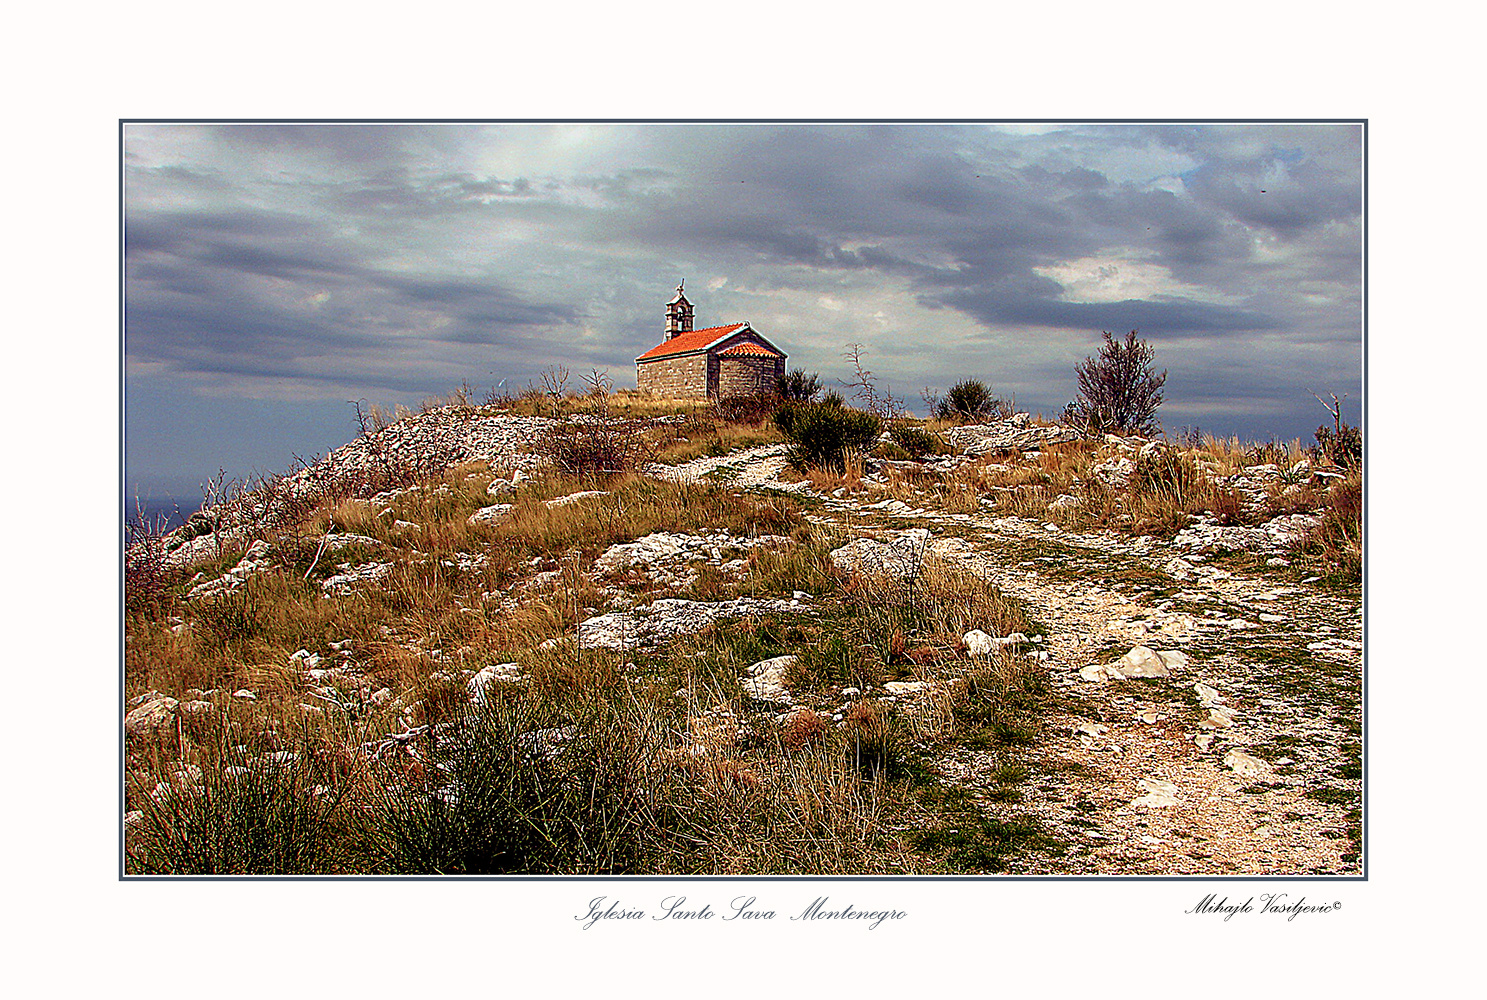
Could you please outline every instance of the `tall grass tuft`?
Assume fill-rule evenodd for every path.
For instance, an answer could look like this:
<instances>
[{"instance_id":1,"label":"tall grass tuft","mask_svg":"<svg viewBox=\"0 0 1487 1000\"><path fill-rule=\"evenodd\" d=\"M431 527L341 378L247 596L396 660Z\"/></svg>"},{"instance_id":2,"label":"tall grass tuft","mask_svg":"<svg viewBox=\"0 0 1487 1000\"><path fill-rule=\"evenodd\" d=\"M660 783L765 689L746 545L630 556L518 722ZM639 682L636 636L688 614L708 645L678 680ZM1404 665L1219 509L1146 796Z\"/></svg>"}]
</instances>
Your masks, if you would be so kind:
<instances>
[{"instance_id":1,"label":"tall grass tuft","mask_svg":"<svg viewBox=\"0 0 1487 1000\"><path fill-rule=\"evenodd\" d=\"M373 835L375 848L393 872L455 874L558 873L602 874L632 871L649 853L655 830L646 785L651 761L658 752L665 732L629 724L595 706L572 723L538 712L523 698L491 700L486 706L473 706L440 734L428 753L429 763L415 776L385 779L374 806Z\"/></svg>"},{"instance_id":2,"label":"tall grass tuft","mask_svg":"<svg viewBox=\"0 0 1487 1000\"><path fill-rule=\"evenodd\" d=\"M134 805L142 814L140 826L130 835L125 869L133 874L250 875L330 873L355 869L353 840L330 775L307 746L276 753L256 753L224 736L215 752L179 775L165 774L155 789L135 789Z\"/></svg>"}]
</instances>

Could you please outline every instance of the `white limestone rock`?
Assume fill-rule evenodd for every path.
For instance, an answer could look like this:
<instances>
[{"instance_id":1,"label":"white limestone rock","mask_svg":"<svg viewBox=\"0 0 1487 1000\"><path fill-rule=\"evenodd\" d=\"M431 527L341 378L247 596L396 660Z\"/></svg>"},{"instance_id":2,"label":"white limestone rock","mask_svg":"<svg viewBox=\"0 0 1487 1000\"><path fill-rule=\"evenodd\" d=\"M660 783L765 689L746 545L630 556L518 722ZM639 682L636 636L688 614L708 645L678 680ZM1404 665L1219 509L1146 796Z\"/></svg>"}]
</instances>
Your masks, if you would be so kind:
<instances>
[{"instance_id":1,"label":"white limestone rock","mask_svg":"<svg viewBox=\"0 0 1487 1000\"><path fill-rule=\"evenodd\" d=\"M879 574L901 579L917 574L921 567L928 545L928 529L916 528L899 533L887 541L862 537L829 553L833 564L839 570L845 572L857 571L866 574Z\"/></svg>"},{"instance_id":2,"label":"white limestone rock","mask_svg":"<svg viewBox=\"0 0 1487 1000\"><path fill-rule=\"evenodd\" d=\"M544 507L555 508L565 506L591 498L604 496L608 495L608 491L591 490L578 492L561 497L544 501Z\"/></svg>"},{"instance_id":3,"label":"white limestone rock","mask_svg":"<svg viewBox=\"0 0 1487 1000\"><path fill-rule=\"evenodd\" d=\"M1138 781L1138 785L1142 788L1145 794L1133 800L1130 805L1148 808L1160 808L1173 807L1178 805L1177 795L1179 786L1164 780L1143 778Z\"/></svg>"},{"instance_id":4,"label":"white limestone rock","mask_svg":"<svg viewBox=\"0 0 1487 1000\"><path fill-rule=\"evenodd\" d=\"M884 690L893 695L902 695L915 694L925 689L927 683L920 681L905 682L901 681L890 681L883 684Z\"/></svg>"},{"instance_id":5,"label":"white limestone rock","mask_svg":"<svg viewBox=\"0 0 1487 1000\"><path fill-rule=\"evenodd\" d=\"M1028 417L1018 420L1009 420L979 425L968 425L951 429L944 435L950 444L967 455L980 455L998 451L1034 451L1048 444L1079 440L1084 437L1083 433L1073 428L1064 426L1028 426Z\"/></svg>"},{"instance_id":6,"label":"white limestone rock","mask_svg":"<svg viewBox=\"0 0 1487 1000\"><path fill-rule=\"evenodd\" d=\"M470 516L467 520L467 524L472 527L494 525L505 519L514 505L507 503L497 503L482 508Z\"/></svg>"},{"instance_id":7,"label":"white limestone rock","mask_svg":"<svg viewBox=\"0 0 1487 1000\"><path fill-rule=\"evenodd\" d=\"M1239 776L1252 779L1256 779L1273 775L1273 771L1268 763L1242 750L1232 749L1225 754L1223 761L1224 765L1235 771Z\"/></svg>"},{"instance_id":8,"label":"white limestone rock","mask_svg":"<svg viewBox=\"0 0 1487 1000\"><path fill-rule=\"evenodd\" d=\"M784 655L755 663L749 667L749 676L743 679L742 685L746 693L755 700L779 704L788 705L793 701L792 696L783 682L787 672L797 661L797 657L793 655Z\"/></svg>"},{"instance_id":9,"label":"white limestone rock","mask_svg":"<svg viewBox=\"0 0 1487 1000\"><path fill-rule=\"evenodd\" d=\"M350 594L360 585L379 582L388 577L393 570L393 562L374 562L355 567L341 563L337 568L341 571L322 582L322 589L326 594L342 596Z\"/></svg>"},{"instance_id":10,"label":"white limestone rock","mask_svg":"<svg viewBox=\"0 0 1487 1000\"><path fill-rule=\"evenodd\" d=\"M1135 464L1129 457L1117 456L1090 468L1091 473L1109 488L1114 489L1121 489L1125 487L1136 468Z\"/></svg>"},{"instance_id":11,"label":"white limestone rock","mask_svg":"<svg viewBox=\"0 0 1487 1000\"><path fill-rule=\"evenodd\" d=\"M1290 548L1302 542L1322 524L1322 518L1313 514L1297 513L1288 515L1281 515L1265 523L1262 527L1275 547L1282 549Z\"/></svg>"},{"instance_id":12,"label":"white limestone rock","mask_svg":"<svg viewBox=\"0 0 1487 1000\"><path fill-rule=\"evenodd\" d=\"M128 713L125 718L124 725L126 737L158 737L168 735L174 730L176 724L178 703L176 699L162 696L142 704Z\"/></svg>"},{"instance_id":13,"label":"white limestone rock","mask_svg":"<svg viewBox=\"0 0 1487 1000\"><path fill-rule=\"evenodd\" d=\"M1170 676L1172 669L1182 669L1187 667L1189 662L1187 655L1176 650L1155 651L1139 644L1117 660L1107 664L1088 665L1080 670L1079 676L1086 681L1099 682L1137 678L1165 678Z\"/></svg>"},{"instance_id":14,"label":"white limestone rock","mask_svg":"<svg viewBox=\"0 0 1487 1000\"><path fill-rule=\"evenodd\" d=\"M470 693L472 703L479 705L487 704L490 691L497 686L510 684L517 685L525 683L527 679L524 669L517 663L500 663L486 666L471 677L467 684L467 689Z\"/></svg>"}]
</instances>

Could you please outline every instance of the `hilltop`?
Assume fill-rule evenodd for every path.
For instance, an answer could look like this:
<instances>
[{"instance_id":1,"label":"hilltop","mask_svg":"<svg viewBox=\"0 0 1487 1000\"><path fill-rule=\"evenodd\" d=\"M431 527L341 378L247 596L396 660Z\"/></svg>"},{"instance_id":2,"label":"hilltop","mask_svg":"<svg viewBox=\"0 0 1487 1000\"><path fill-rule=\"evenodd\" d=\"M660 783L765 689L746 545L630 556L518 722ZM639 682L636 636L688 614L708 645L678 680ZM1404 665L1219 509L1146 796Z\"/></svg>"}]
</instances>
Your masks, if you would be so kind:
<instances>
[{"instance_id":1,"label":"hilltop","mask_svg":"<svg viewBox=\"0 0 1487 1000\"><path fill-rule=\"evenodd\" d=\"M126 557L127 871L735 873L1357 874L1361 866L1361 472L1291 446L1092 435L1022 415L978 425L912 422L839 471L796 471L767 411L621 398L555 401L549 410L443 405L379 426L294 474L244 489ZM610 464L596 475L573 456L598 440Z\"/></svg>"}]
</instances>

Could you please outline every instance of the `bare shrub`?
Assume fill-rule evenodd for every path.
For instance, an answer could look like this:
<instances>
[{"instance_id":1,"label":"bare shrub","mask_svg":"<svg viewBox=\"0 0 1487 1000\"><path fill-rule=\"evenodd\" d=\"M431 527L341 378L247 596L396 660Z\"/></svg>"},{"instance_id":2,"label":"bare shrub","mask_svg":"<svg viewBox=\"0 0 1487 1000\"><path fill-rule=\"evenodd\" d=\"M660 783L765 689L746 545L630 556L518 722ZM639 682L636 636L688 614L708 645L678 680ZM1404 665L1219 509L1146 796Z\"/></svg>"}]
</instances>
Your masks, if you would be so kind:
<instances>
[{"instance_id":1,"label":"bare shrub","mask_svg":"<svg viewBox=\"0 0 1487 1000\"><path fill-rule=\"evenodd\" d=\"M1108 332L1103 332L1104 342L1097 356L1088 358L1076 368L1080 395L1066 410L1067 417L1094 430L1151 435L1157 428L1155 414L1163 399L1161 389L1168 373L1156 374L1152 368L1155 352L1151 346L1137 337L1137 332L1133 329L1121 343Z\"/></svg>"},{"instance_id":2,"label":"bare shrub","mask_svg":"<svg viewBox=\"0 0 1487 1000\"><path fill-rule=\"evenodd\" d=\"M144 513L142 506L137 504L135 513L126 526L126 534L129 541L124 553L124 591L126 612L135 613L148 613L158 611L168 600L168 576L165 559L165 542L168 520L164 514L150 519Z\"/></svg>"},{"instance_id":3,"label":"bare shrub","mask_svg":"<svg viewBox=\"0 0 1487 1000\"><path fill-rule=\"evenodd\" d=\"M606 373L595 371L583 378L588 387L585 411L568 416L544 431L536 443L537 452L545 456L566 473L587 477L606 478L641 469L655 460L657 446L648 433L648 424L644 421L619 417L612 412L610 405L612 382Z\"/></svg>"},{"instance_id":4,"label":"bare shrub","mask_svg":"<svg viewBox=\"0 0 1487 1000\"><path fill-rule=\"evenodd\" d=\"M859 344L849 344L844 354L853 367L853 375L850 381L837 380L845 387L852 390L853 398L861 404L863 409L885 422L900 416L903 412L902 401L895 398L886 383L880 384L873 372L865 367L862 360L863 347ZM830 394L823 402L829 401Z\"/></svg>"}]
</instances>

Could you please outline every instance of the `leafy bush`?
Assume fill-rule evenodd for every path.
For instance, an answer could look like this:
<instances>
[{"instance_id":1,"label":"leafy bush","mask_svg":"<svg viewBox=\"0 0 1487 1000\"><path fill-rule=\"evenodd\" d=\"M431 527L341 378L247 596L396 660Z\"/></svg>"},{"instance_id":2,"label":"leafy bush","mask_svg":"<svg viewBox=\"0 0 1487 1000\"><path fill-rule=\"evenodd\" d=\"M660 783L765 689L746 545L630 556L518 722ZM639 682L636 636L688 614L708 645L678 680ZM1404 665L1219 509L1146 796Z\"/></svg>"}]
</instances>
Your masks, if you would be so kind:
<instances>
[{"instance_id":1,"label":"leafy bush","mask_svg":"<svg viewBox=\"0 0 1487 1000\"><path fill-rule=\"evenodd\" d=\"M966 379L952 387L944 398L934 397L931 414L938 419L965 422L981 421L997 418L1005 419L1011 416L1013 407L1010 401L995 397L985 383L976 379Z\"/></svg>"},{"instance_id":2,"label":"leafy bush","mask_svg":"<svg viewBox=\"0 0 1487 1000\"><path fill-rule=\"evenodd\" d=\"M811 402L820 392L822 387L818 373L807 374L800 370L792 370L780 378L777 383L777 394L784 400L794 402Z\"/></svg>"},{"instance_id":3,"label":"leafy bush","mask_svg":"<svg viewBox=\"0 0 1487 1000\"><path fill-rule=\"evenodd\" d=\"M1132 330L1123 342L1115 340L1109 332L1103 332L1104 342L1097 357L1089 357L1076 368L1080 395L1065 411L1066 417L1093 430L1149 435L1157 429L1155 414L1163 399L1162 389L1167 373L1155 374L1152 367L1155 352L1151 346L1137 338L1137 331Z\"/></svg>"},{"instance_id":4,"label":"leafy bush","mask_svg":"<svg viewBox=\"0 0 1487 1000\"><path fill-rule=\"evenodd\" d=\"M837 396L835 403L828 399L818 403L788 403L775 413L774 423L790 442L789 461L797 470L824 469L844 474L848 463L860 459L870 451L880 432L882 422L875 414L845 407Z\"/></svg>"},{"instance_id":5,"label":"leafy bush","mask_svg":"<svg viewBox=\"0 0 1487 1000\"><path fill-rule=\"evenodd\" d=\"M935 452L939 449L939 439L931 432L921 427L899 422L889 429L892 441L915 459Z\"/></svg>"}]
</instances>

